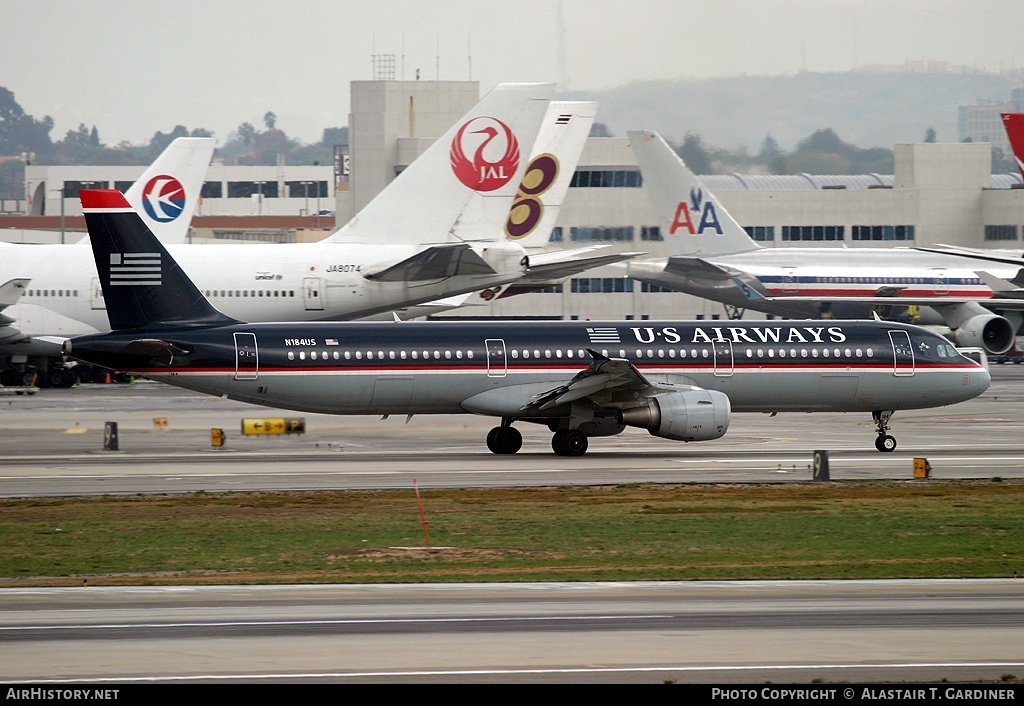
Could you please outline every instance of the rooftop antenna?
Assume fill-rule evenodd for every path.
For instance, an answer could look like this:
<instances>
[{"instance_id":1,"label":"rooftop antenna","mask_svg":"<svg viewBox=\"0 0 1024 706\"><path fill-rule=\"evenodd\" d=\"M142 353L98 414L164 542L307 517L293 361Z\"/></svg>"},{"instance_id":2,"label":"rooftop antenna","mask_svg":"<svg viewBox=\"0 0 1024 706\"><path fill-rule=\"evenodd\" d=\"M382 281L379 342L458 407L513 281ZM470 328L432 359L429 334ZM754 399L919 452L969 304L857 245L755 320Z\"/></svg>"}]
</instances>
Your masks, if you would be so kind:
<instances>
[{"instance_id":1,"label":"rooftop antenna","mask_svg":"<svg viewBox=\"0 0 1024 706\"><path fill-rule=\"evenodd\" d=\"M468 63L468 80L471 81L472 79L472 60L471 39L471 35L467 33L467 41Z\"/></svg>"},{"instance_id":2,"label":"rooftop antenna","mask_svg":"<svg viewBox=\"0 0 1024 706\"><path fill-rule=\"evenodd\" d=\"M440 82L440 77L439 73L440 69L439 48L439 33L437 33L436 38L436 80Z\"/></svg>"},{"instance_id":3,"label":"rooftop antenna","mask_svg":"<svg viewBox=\"0 0 1024 706\"><path fill-rule=\"evenodd\" d=\"M564 11L564 2L559 2L557 11L558 43L558 59L560 66L560 71L561 89L565 91L569 90L569 80L566 53L566 43L565 39L566 31Z\"/></svg>"}]
</instances>

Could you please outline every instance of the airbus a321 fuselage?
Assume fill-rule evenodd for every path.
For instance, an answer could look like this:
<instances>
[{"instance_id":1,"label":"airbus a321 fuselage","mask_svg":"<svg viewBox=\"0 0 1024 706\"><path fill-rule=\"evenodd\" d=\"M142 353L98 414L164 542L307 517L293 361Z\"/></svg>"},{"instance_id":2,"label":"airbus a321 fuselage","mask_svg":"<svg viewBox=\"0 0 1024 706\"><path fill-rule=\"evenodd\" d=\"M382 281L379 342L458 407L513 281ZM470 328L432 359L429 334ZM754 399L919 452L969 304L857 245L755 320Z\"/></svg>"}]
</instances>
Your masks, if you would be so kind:
<instances>
[{"instance_id":1,"label":"airbus a321 fuselage","mask_svg":"<svg viewBox=\"0 0 1024 706\"><path fill-rule=\"evenodd\" d=\"M416 322L360 323L330 322L247 324L226 317L209 304L115 191L82 191L83 203L113 332L75 338L66 343L67 353L87 361L209 394L272 407L339 414L482 414L502 419L488 436L488 447L495 453L516 453L523 442L514 421L545 423L554 433L551 447L560 455L581 455L591 437L617 434L632 425L657 436L686 442L716 439L726 434L732 412L824 411L871 412L876 419L879 450L893 450L896 442L887 432L889 416L896 410L943 406L975 397L989 386L989 373L938 335L920 327L880 321L786 321L710 325L706 322Z\"/></svg>"}]
</instances>

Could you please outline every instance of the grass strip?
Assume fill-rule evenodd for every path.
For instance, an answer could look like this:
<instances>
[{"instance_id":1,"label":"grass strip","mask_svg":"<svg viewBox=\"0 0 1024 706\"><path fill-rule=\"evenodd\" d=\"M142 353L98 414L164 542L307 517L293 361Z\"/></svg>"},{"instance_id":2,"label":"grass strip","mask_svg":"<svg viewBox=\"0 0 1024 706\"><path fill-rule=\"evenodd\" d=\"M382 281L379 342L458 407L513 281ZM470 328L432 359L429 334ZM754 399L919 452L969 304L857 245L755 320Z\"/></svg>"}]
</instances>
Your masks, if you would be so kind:
<instances>
[{"instance_id":1,"label":"grass strip","mask_svg":"<svg viewBox=\"0 0 1024 706\"><path fill-rule=\"evenodd\" d=\"M1024 481L993 479L980 481L859 482L746 485L625 485L602 487L420 490L428 527L423 527L414 490L111 496L0 499L0 586L134 585L193 584L469 582L940 578L1009 577L1024 569Z\"/></svg>"}]
</instances>

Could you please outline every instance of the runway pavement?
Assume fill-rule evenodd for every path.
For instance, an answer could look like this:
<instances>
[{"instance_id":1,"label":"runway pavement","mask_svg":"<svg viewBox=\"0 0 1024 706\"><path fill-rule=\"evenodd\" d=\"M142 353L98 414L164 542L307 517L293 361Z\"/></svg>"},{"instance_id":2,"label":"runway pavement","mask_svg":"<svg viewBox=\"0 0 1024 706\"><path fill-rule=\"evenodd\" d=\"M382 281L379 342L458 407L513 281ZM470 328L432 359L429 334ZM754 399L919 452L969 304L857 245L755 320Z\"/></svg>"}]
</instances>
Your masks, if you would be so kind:
<instances>
[{"instance_id":1,"label":"runway pavement","mask_svg":"<svg viewBox=\"0 0 1024 706\"><path fill-rule=\"evenodd\" d=\"M582 458L558 457L550 450L550 432L542 426L519 423L524 436L524 449L516 456L495 456L486 450L483 438L496 421L471 415L403 418L351 417L298 413L252 406L143 381L135 385L90 385L64 390L41 390L37 395L0 398L0 496L112 493L411 487L413 477L423 487L555 485L639 482L776 482L810 480L815 450L827 450L831 480L912 479L914 457L927 458L933 478L1024 477L1024 366L995 366L991 389L978 399L950 407L897 413L891 422L900 447L887 455L874 450L874 428L867 414L735 414L728 434L719 441L686 444L653 437L641 430L630 429L618 436L592 439L589 452ZM240 430L242 418L304 417L305 434L267 437L243 437ZM104 426L107 421L117 422L119 451L104 451ZM225 447L214 449L210 436L214 427L226 433Z\"/></svg>"},{"instance_id":2,"label":"runway pavement","mask_svg":"<svg viewBox=\"0 0 1024 706\"><path fill-rule=\"evenodd\" d=\"M158 682L227 683L588 683L810 684L816 681L841 689L831 700L852 700L841 691L850 684L987 680L994 687L1005 674L1024 675L1024 650L1019 641L1024 583L1007 579L976 581L877 581L516 584L43 589L0 590L0 679L49 686L72 682L98 687Z\"/></svg>"}]
</instances>

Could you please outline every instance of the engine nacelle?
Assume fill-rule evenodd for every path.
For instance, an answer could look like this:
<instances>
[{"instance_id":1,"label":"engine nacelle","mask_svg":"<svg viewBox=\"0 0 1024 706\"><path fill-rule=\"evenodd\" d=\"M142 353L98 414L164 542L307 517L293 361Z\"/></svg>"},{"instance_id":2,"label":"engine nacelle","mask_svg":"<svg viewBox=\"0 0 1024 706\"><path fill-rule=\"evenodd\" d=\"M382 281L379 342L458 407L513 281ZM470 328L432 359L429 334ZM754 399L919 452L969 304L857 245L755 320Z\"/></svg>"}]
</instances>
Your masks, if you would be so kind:
<instances>
[{"instance_id":1,"label":"engine nacelle","mask_svg":"<svg viewBox=\"0 0 1024 706\"><path fill-rule=\"evenodd\" d=\"M728 397L722 392L710 390L691 390L683 392L672 392L659 395L649 400L644 406L623 410L621 414L623 424L647 429L653 436L684 441L702 441L722 438L728 429L731 412L731 405Z\"/></svg>"},{"instance_id":2,"label":"engine nacelle","mask_svg":"<svg viewBox=\"0 0 1024 706\"><path fill-rule=\"evenodd\" d=\"M1015 338L1014 326L1004 317L994 314L979 314L964 321L953 333L954 340L958 346L969 347L981 347L989 354L1000 354L1006 352L1013 345Z\"/></svg>"}]
</instances>

